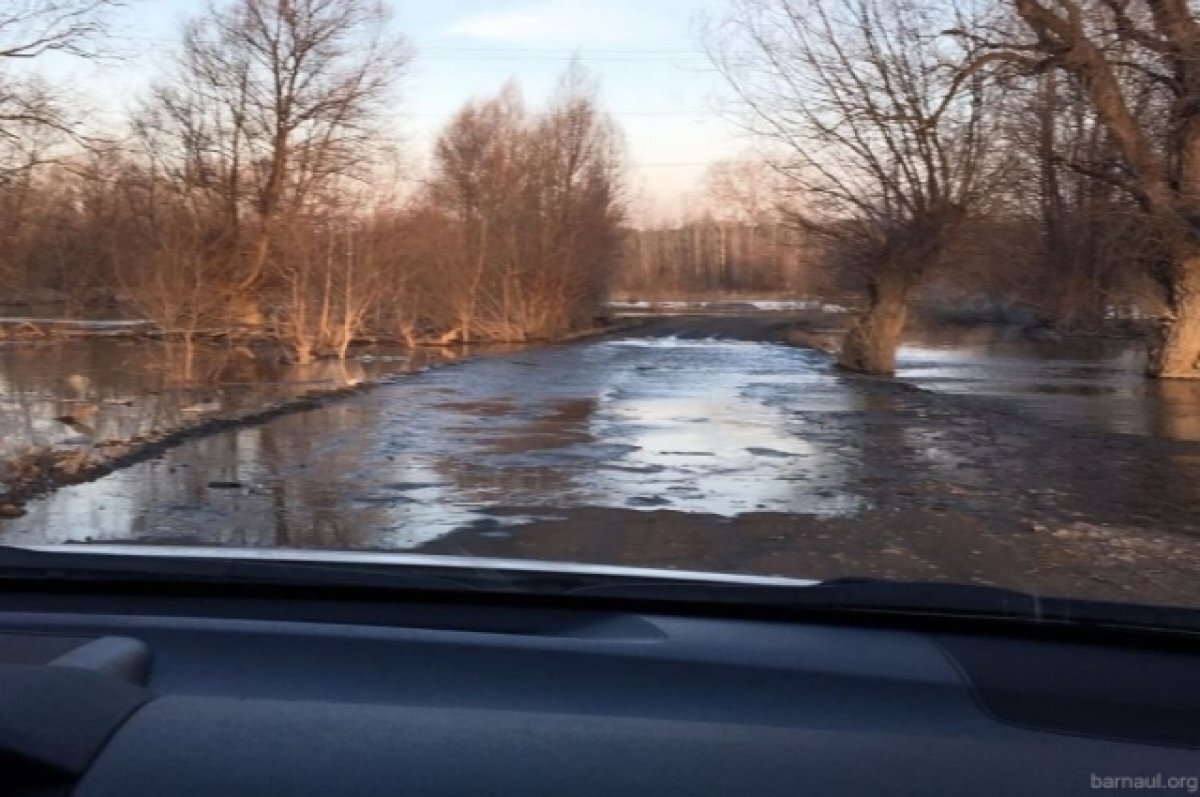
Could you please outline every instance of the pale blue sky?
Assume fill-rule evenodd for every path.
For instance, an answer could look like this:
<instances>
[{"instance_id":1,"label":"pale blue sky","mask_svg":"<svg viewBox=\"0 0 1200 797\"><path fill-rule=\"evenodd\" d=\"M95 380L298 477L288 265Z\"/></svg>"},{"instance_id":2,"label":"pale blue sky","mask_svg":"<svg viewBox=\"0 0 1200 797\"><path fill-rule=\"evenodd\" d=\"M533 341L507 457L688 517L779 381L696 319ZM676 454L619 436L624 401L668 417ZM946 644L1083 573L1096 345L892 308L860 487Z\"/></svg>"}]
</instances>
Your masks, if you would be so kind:
<instances>
[{"instance_id":1,"label":"pale blue sky","mask_svg":"<svg viewBox=\"0 0 1200 797\"><path fill-rule=\"evenodd\" d=\"M396 27L408 37L417 54L409 74L401 84L394 132L414 162L422 161L435 131L467 98L493 93L510 77L519 80L531 104L543 100L574 52L600 80L603 100L626 130L633 188L643 188L648 208L669 216L678 210L681 196L694 189L708 161L736 155L748 146L735 129L712 112L719 85L698 48L694 32L696 17L720 9L725 0L392 0ZM97 120L119 120L122 110L168 62L182 19L203 9L206 0L132 0L132 8L118 20L118 29L133 52L129 60L98 67L86 64L53 64L58 77L69 76L70 82L98 108Z\"/></svg>"}]
</instances>

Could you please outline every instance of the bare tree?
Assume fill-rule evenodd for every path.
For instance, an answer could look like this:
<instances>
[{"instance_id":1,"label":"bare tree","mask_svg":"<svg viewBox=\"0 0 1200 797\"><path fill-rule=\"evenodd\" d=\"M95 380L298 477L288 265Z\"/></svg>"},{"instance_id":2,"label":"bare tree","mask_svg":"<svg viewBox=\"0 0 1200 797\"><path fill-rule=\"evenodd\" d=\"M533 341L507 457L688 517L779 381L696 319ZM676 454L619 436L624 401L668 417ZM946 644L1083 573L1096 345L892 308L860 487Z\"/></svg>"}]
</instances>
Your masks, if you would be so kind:
<instances>
[{"instance_id":1,"label":"bare tree","mask_svg":"<svg viewBox=\"0 0 1200 797\"><path fill-rule=\"evenodd\" d=\"M56 52L87 58L101 54L111 12L126 4L121 0L7 0L0 8L0 182L47 162L50 149L73 132L72 122L51 86L39 77L16 73L11 65Z\"/></svg>"},{"instance_id":2,"label":"bare tree","mask_svg":"<svg viewBox=\"0 0 1200 797\"><path fill-rule=\"evenodd\" d=\"M38 188L36 172L62 154L62 147L73 140L77 127L52 86L37 76L13 68L19 62L28 62L53 51L80 57L93 57L101 52L110 12L124 4L118 0L10 0L0 5L0 190L4 211L0 224L0 284L11 289L22 281L20 258L27 253L34 206L32 193Z\"/></svg>"},{"instance_id":3,"label":"bare tree","mask_svg":"<svg viewBox=\"0 0 1200 797\"><path fill-rule=\"evenodd\" d=\"M459 334L464 342L470 342L479 330L484 302L496 300L493 262L503 251L503 238L517 209L515 204L522 175L522 129L526 122L523 101L515 85L510 84L496 97L487 101L469 103L454 117L435 144L435 175L431 185L431 199L449 216L458 232L456 252L451 270L444 275L457 287L453 292Z\"/></svg>"},{"instance_id":4,"label":"bare tree","mask_svg":"<svg viewBox=\"0 0 1200 797\"><path fill-rule=\"evenodd\" d=\"M775 219L781 202L775 173L769 164L760 158L749 157L733 160L718 161L708 168L704 178L706 194L718 215L731 221L743 224L762 224Z\"/></svg>"},{"instance_id":5,"label":"bare tree","mask_svg":"<svg viewBox=\"0 0 1200 797\"><path fill-rule=\"evenodd\" d=\"M1033 285L1054 323L1069 327L1099 328L1122 302L1141 292L1148 257L1155 248L1132 198L1110 182L1091 177L1092 167L1119 159L1110 134L1097 117L1080 83L1050 69L1029 80L1030 108L1017 108L1015 123L1025 129L1016 138L1035 165L1028 195L1037 199L1036 212L1042 227L1041 270Z\"/></svg>"},{"instance_id":6,"label":"bare tree","mask_svg":"<svg viewBox=\"0 0 1200 797\"><path fill-rule=\"evenodd\" d=\"M126 0L7 0L0 12L0 58L34 58L49 52L62 52L81 57L91 57L98 53L97 44L108 31L108 21L112 10L127 5Z\"/></svg>"},{"instance_id":7,"label":"bare tree","mask_svg":"<svg viewBox=\"0 0 1200 797\"><path fill-rule=\"evenodd\" d=\"M346 358L353 342L390 335L405 342L550 339L591 322L621 253L623 215L619 137L581 71L570 70L548 108L534 113L525 109L515 88L464 109L439 137L432 177L423 190L400 196L376 167L386 90L406 57L397 40L380 32L382 5L366 0L227 0L187 27L179 63L131 118L134 147L77 152L69 164L52 170L21 169L0 190L0 276L49 289L74 279L83 294L95 286L116 287L182 351L185 374L198 347L217 340L258 357L275 341L289 348L282 356L301 363L325 357ZM261 325L233 324L245 299L264 311Z\"/></svg>"},{"instance_id":8,"label":"bare tree","mask_svg":"<svg viewBox=\"0 0 1200 797\"><path fill-rule=\"evenodd\" d=\"M407 65L410 55L403 39L389 31L387 7L379 0L228 0L187 25L175 80L155 90L141 124L160 156L195 187L219 196L227 219L227 237L239 256L240 270L233 287L245 314L252 317L271 266L271 254L291 216L304 213L322 189L339 180L362 176L378 139L382 112L388 108L392 87Z\"/></svg>"},{"instance_id":9,"label":"bare tree","mask_svg":"<svg viewBox=\"0 0 1200 797\"><path fill-rule=\"evenodd\" d=\"M707 170L704 181L709 212L719 237L717 270L725 287L731 290L763 288L779 290L786 288L811 290L814 286L799 273L800 255L796 232L783 229L785 198L782 194L778 176L769 163L758 157L716 162ZM790 254L783 250L784 245L793 250Z\"/></svg>"},{"instance_id":10,"label":"bare tree","mask_svg":"<svg viewBox=\"0 0 1200 797\"><path fill-rule=\"evenodd\" d=\"M477 337L512 340L554 337L587 322L604 293L621 247L621 159L617 136L581 72L570 69L551 108L542 114L528 114L515 87L509 86L497 98L468 104L450 123L437 141L429 200L452 230L450 250L439 254L441 291L454 305L456 336L467 342Z\"/></svg>"},{"instance_id":11,"label":"bare tree","mask_svg":"<svg viewBox=\"0 0 1200 797\"><path fill-rule=\"evenodd\" d=\"M762 298L779 295L812 297L830 294L826 282L829 272L814 274L810 268L804 245L795 229L778 221L762 221L756 224L734 221L742 212L716 206L712 212L678 223L652 225L626 230L624 251L612 286L619 296L653 300L689 298L709 299L740 295Z\"/></svg>"},{"instance_id":12,"label":"bare tree","mask_svg":"<svg viewBox=\"0 0 1200 797\"><path fill-rule=\"evenodd\" d=\"M369 214L358 215L331 207L324 213L296 219L279 245L283 260L278 270L283 288L282 310L275 316L285 337L292 342L296 362L309 365L317 356L332 356L345 361L351 345L366 329L368 318L385 298L397 280L390 279L389 267L397 261L396 253L383 247L380 233L383 227Z\"/></svg>"},{"instance_id":13,"label":"bare tree","mask_svg":"<svg viewBox=\"0 0 1200 797\"><path fill-rule=\"evenodd\" d=\"M1087 98L1110 144L1102 156L1072 161L1072 167L1093 180L1117 187L1135 200L1155 238L1146 242L1156 256L1152 273L1163 289L1167 310L1149 359L1148 374L1159 377L1200 377L1200 27L1200 21L1188 0L1054 0L1012 0L1012 6L1028 35L1023 38L987 42L989 48L1031 72L1061 71L1075 81Z\"/></svg>"},{"instance_id":14,"label":"bare tree","mask_svg":"<svg viewBox=\"0 0 1200 797\"><path fill-rule=\"evenodd\" d=\"M530 263L521 285L526 327L539 337L553 337L590 322L590 316L607 292L609 278L620 255L621 236L619 230L625 215L623 199L623 144L619 131L600 105L597 86L578 62L573 62L564 73L550 107L528 132L531 176L522 223L539 222L540 235L522 238L526 245L524 259Z\"/></svg>"},{"instance_id":15,"label":"bare tree","mask_svg":"<svg viewBox=\"0 0 1200 797\"><path fill-rule=\"evenodd\" d=\"M868 307L845 338L839 363L848 370L892 374L910 297L928 269L938 260L952 235L986 197L997 168L987 154L994 144L984 111L987 85L971 68L973 45L937 34L951 23L943 4L921 0L738 0L725 21L709 29L709 52L736 99L747 128L762 139L772 167L795 196L795 221L844 261L856 264L866 275Z\"/></svg>"}]
</instances>

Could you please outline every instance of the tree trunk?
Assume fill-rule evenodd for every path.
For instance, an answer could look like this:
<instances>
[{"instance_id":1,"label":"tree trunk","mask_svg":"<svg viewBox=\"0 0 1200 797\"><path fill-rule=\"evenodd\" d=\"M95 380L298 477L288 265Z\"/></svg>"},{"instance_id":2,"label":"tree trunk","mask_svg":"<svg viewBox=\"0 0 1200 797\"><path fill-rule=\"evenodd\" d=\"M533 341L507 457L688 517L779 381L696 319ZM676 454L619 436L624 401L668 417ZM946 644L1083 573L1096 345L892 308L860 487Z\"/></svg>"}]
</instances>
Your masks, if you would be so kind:
<instances>
[{"instance_id":1,"label":"tree trunk","mask_svg":"<svg viewBox=\"0 0 1200 797\"><path fill-rule=\"evenodd\" d=\"M1200 378L1200 254L1195 254L1185 260L1173 291L1170 303L1171 314L1163 322L1151 347L1148 363L1148 375L1159 378Z\"/></svg>"},{"instance_id":2,"label":"tree trunk","mask_svg":"<svg viewBox=\"0 0 1200 797\"><path fill-rule=\"evenodd\" d=\"M270 246L270 233L264 229L258 233L245 264L246 272L237 284L230 302L230 321L236 325L255 330L261 329L266 322L262 298L262 282L266 267Z\"/></svg>"},{"instance_id":3,"label":"tree trunk","mask_svg":"<svg viewBox=\"0 0 1200 797\"><path fill-rule=\"evenodd\" d=\"M876 375L894 375L896 356L907 317L909 296L912 288L911 281L899 275L882 275L873 277L869 290L869 303L867 311L854 323L843 341L838 362L840 368L855 372Z\"/></svg>"},{"instance_id":4,"label":"tree trunk","mask_svg":"<svg viewBox=\"0 0 1200 797\"><path fill-rule=\"evenodd\" d=\"M307 338L297 339L294 344L295 364L303 366L311 365L315 360L313 342Z\"/></svg>"},{"instance_id":5,"label":"tree trunk","mask_svg":"<svg viewBox=\"0 0 1200 797\"><path fill-rule=\"evenodd\" d=\"M183 336L183 344L184 350L182 379L186 382L191 382L194 376L195 350L195 342L194 335L189 333Z\"/></svg>"}]
</instances>

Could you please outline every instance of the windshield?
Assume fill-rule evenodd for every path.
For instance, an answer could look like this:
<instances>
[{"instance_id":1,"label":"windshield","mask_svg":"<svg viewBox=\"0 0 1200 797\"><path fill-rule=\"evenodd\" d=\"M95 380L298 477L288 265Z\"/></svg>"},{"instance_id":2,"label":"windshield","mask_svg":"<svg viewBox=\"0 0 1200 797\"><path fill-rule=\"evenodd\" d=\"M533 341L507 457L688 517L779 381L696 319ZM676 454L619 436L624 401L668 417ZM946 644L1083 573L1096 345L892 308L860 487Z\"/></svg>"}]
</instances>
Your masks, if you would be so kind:
<instances>
[{"instance_id":1,"label":"windshield","mask_svg":"<svg viewBox=\"0 0 1200 797\"><path fill-rule=\"evenodd\" d=\"M1042 597L1200 609L1200 100L1199 19L1181 3L1170 21L1149 2L1109 3L917 0L761 0L423 3L375 0L69 0L0 10L0 546L152 546L159 556L209 549L410 554L453 561L541 562L793 579L796 586L834 580L985 586Z\"/></svg>"}]
</instances>

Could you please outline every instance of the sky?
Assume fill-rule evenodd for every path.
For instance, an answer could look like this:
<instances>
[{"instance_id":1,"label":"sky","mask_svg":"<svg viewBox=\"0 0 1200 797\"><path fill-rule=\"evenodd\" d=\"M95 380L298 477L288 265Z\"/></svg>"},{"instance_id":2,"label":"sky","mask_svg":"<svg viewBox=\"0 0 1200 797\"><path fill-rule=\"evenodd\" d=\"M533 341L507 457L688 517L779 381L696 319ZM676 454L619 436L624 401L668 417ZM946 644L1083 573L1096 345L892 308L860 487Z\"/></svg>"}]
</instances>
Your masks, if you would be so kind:
<instances>
[{"instance_id":1,"label":"sky","mask_svg":"<svg viewBox=\"0 0 1200 797\"><path fill-rule=\"evenodd\" d=\"M720 12L725 0L389 0L395 12L394 26L407 37L415 52L413 64L399 85L399 100L391 126L411 162L422 162L437 131L467 99L494 94L510 78L519 82L530 105L536 105L551 92L561 72L575 54L599 81L602 101L622 126L627 140L631 194L639 211L662 219L676 216L697 191L707 163L743 153L750 143L715 111L721 86L699 47L696 26L704 15ZM166 69L183 20L203 9L207 0L131 0L131 7L116 20L116 31L131 53L128 59L101 65L59 62L52 68L96 108L97 119L117 121L158 72Z\"/></svg>"}]
</instances>

